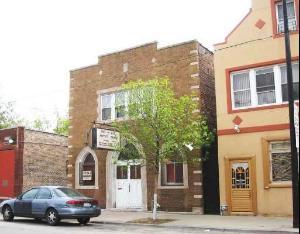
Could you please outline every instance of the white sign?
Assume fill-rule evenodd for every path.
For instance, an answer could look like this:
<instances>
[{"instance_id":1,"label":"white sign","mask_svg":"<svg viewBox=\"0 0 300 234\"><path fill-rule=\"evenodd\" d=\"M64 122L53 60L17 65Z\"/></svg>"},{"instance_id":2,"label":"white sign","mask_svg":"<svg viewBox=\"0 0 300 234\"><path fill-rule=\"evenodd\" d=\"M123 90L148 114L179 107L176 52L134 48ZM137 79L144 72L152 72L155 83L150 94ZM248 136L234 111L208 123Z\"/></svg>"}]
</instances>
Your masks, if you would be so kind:
<instances>
[{"instance_id":1,"label":"white sign","mask_svg":"<svg viewBox=\"0 0 300 234\"><path fill-rule=\"evenodd\" d=\"M88 181L92 180L92 171L85 171L81 172L83 173L83 179L81 180Z\"/></svg>"},{"instance_id":2,"label":"white sign","mask_svg":"<svg viewBox=\"0 0 300 234\"><path fill-rule=\"evenodd\" d=\"M119 144L120 140L120 136L119 132L109 130L101 129L97 129L97 133L96 146L98 148L111 149L115 149L118 144Z\"/></svg>"},{"instance_id":3,"label":"white sign","mask_svg":"<svg viewBox=\"0 0 300 234\"><path fill-rule=\"evenodd\" d=\"M299 102L298 105L295 101L294 106L294 118L295 132L296 142L296 146L299 150Z\"/></svg>"}]
</instances>

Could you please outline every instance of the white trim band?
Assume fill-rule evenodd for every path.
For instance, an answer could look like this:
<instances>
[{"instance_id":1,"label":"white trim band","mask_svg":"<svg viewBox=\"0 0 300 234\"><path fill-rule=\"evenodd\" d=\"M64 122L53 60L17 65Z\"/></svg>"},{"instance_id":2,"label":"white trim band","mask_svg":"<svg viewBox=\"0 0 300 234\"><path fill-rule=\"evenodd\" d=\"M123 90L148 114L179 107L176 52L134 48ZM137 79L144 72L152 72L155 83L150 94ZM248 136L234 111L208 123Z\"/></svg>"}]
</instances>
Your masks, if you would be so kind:
<instances>
[{"instance_id":1,"label":"white trim band","mask_svg":"<svg viewBox=\"0 0 300 234\"><path fill-rule=\"evenodd\" d=\"M194 195L194 196L195 199L199 199L203 198L203 195Z\"/></svg>"},{"instance_id":2,"label":"white trim band","mask_svg":"<svg viewBox=\"0 0 300 234\"><path fill-rule=\"evenodd\" d=\"M196 86L191 86L191 89L200 89L200 85L194 85Z\"/></svg>"},{"instance_id":3,"label":"white trim band","mask_svg":"<svg viewBox=\"0 0 300 234\"><path fill-rule=\"evenodd\" d=\"M192 78L199 78L199 73L194 73L196 74L192 74L191 77Z\"/></svg>"},{"instance_id":4,"label":"white trim band","mask_svg":"<svg viewBox=\"0 0 300 234\"><path fill-rule=\"evenodd\" d=\"M200 170L197 170L193 171L193 174L202 174L202 171Z\"/></svg>"},{"instance_id":5,"label":"white trim band","mask_svg":"<svg viewBox=\"0 0 300 234\"><path fill-rule=\"evenodd\" d=\"M194 186L202 186L202 182L194 182Z\"/></svg>"}]
</instances>

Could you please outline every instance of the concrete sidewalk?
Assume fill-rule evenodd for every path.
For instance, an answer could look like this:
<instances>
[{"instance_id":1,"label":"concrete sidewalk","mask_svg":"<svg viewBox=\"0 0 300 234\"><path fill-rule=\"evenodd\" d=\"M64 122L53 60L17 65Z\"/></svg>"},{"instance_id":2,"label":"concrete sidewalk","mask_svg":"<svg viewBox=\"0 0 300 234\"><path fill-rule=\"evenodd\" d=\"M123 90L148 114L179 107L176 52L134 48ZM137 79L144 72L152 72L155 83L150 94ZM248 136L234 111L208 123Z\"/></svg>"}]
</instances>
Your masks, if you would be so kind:
<instances>
[{"instance_id":1,"label":"concrete sidewalk","mask_svg":"<svg viewBox=\"0 0 300 234\"><path fill-rule=\"evenodd\" d=\"M300 230L292 228L292 218L278 217L250 216L229 216L207 215L199 215L187 213L176 213L158 212L158 219L175 219L171 222L162 224L155 224L155 226L178 228L196 228L208 230L235 231L267 232L292 233L298 233ZM96 223L100 223L130 225L128 222L139 219L150 218L152 217L152 213L148 212L136 211L103 210L101 216L92 219L91 222ZM137 224L140 225L150 225L148 224Z\"/></svg>"}]
</instances>

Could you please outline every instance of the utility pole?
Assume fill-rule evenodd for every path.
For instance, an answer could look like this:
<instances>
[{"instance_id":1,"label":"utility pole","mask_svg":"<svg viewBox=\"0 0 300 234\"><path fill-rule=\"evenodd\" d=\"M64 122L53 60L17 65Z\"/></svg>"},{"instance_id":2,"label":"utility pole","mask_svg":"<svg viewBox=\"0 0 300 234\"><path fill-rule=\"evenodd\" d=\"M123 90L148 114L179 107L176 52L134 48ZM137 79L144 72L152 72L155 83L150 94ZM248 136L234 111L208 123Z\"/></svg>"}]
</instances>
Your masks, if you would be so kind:
<instances>
[{"instance_id":1,"label":"utility pole","mask_svg":"<svg viewBox=\"0 0 300 234\"><path fill-rule=\"evenodd\" d=\"M299 182L298 161L298 157L296 145L295 127L294 122L294 107L293 84L292 64L291 60L290 37L289 30L286 0L283 0L283 7L284 23L285 43L286 59L287 73L287 77L289 108L290 132L291 151L292 175L292 183L293 205L293 228L299 228Z\"/></svg>"}]
</instances>

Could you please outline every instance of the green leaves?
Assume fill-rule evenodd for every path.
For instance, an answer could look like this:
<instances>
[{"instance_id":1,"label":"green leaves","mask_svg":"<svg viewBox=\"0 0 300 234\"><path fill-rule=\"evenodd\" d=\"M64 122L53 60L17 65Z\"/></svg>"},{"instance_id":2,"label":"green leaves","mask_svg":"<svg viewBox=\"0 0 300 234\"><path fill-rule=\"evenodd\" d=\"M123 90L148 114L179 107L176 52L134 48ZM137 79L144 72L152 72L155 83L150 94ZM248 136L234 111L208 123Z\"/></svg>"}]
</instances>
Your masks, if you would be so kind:
<instances>
[{"instance_id":1,"label":"green leaves","mask_svg":"<svg viewBox=\"0 0 300 234\"><path fill-rule=\"evenodd\" d=\"M192 100L192 96L182 96L177 98L171 87L171 83L167 77L156 78L148 81L139 80L130 82L122 86L123 90L127 92L129 104L125 114L128 120L114 123L114 127L120 132L122 138L127 142L142 146L144 153L144 157L148 164L154 165L158 169L158 163L176 158L179 161L186 161L191 155L187 145L191 145L195 149L201 149L201 147L210 145L214 138L214 134L210 131L205 118L198 113L193 113L197 107L197 103ZM120 152L125 147L121 145ZM200 157L196 155L198 161Z\"/></svg>"}]
</instances>

